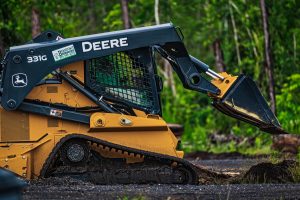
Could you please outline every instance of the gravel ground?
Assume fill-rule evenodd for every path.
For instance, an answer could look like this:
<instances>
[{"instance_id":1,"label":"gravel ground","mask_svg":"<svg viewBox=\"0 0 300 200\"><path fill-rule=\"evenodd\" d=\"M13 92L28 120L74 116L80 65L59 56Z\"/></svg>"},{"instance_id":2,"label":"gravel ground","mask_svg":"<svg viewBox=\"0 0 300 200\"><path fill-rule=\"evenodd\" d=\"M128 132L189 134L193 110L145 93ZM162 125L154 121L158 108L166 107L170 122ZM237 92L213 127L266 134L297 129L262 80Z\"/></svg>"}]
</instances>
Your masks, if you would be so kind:
<instances>
[{"instance_id":1,"label":"gravel ground","mask_svg":"<svg viewBox=\"0 0 300 200\"><path fill-rule=\"evenodd\" d=\"M236 175L246 171L252 166L263 162L267 162L270 160L266 158L264 159L259 158L261 159L238 159L232 160L230 159L226 160L222 159L214 160L192 160L191 162L195 165L200 166L206 169L216 172Z\"/></svg>"},{"instance_id":2,"label":"gravel ground","mask_svg":"<svg viewBox=\"0 0 300 200\"><path fill-rule=\"evenodd\" d=\"M97 185L77 184L79 185L59 186L32 186L28 188L24 194L24 199L81 199L161 199L299 199L300 195L300 184L267 184L219 185L192 186L190 185L145 185Z\"/></svg>"},{"instance_id":3,"label":"gravel ground","mask_svg":"<svg viewBox=\"0 0 300 200\"><path fill-rule=\"evenodd\" d=\"M91 199L89 200L96 199L300 199L300 184L243 184L221 185L96 185L69 178L53 178L49 179L34 181L27 187L24 193L24 199ZM238 174L247 171L252 166L265 161L260 159L236 159L234 160L194 160L193 163L199 166L203 166L208 169L213 171L231 174Z\"/></svg>"}]
</instances>

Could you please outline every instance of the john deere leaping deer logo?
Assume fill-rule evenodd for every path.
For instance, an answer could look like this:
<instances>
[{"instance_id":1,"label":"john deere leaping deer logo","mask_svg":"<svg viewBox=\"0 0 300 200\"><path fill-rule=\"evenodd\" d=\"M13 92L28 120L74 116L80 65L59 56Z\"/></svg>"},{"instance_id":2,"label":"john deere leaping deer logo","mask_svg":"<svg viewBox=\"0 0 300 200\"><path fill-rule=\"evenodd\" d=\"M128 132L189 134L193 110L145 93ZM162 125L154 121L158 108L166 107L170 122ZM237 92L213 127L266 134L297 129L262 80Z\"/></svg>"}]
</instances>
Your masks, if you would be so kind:
<instances>
[{"instance_id":1,"label":"john deere leaping deer logo","mask_svg":"<svg viewBox=\"0 0 300 200\"><path fill-rule=\"evenodd\" d=\"M23 73L19 73L12 75L12 83L13 87L23 87L27 86L27 75Z\"/></svg>"}]
</instances>

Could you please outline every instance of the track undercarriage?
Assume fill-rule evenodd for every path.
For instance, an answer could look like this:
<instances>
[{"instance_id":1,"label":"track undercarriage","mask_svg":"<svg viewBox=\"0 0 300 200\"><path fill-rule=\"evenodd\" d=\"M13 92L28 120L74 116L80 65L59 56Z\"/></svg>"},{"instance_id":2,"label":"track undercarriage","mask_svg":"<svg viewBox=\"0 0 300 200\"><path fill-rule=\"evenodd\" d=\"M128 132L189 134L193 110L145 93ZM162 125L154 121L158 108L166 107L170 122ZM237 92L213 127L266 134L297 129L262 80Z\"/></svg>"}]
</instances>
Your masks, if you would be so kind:
<instances>
[{"instance_id":1,"label":"track undercarriage","mask_svg":"<svg viewBox=\"0 0 300 200\"><path fill-rule=\"evenodd\" d=\"M152 183L169 184L197 184L198 178L196 171L193 165L182 159L170 156L137 150L99 140L82 138L70 139L62 145L58 145L44 166L43 171L41 175L45 177L49 177L53 176L57 177L68 176L95 183L96 184L148 184ZM106 158L101 155L101 150L111 151L118 154L129 155L136 158L142 162L128 163L125 158Z\"/></svg>"}]
</instances>

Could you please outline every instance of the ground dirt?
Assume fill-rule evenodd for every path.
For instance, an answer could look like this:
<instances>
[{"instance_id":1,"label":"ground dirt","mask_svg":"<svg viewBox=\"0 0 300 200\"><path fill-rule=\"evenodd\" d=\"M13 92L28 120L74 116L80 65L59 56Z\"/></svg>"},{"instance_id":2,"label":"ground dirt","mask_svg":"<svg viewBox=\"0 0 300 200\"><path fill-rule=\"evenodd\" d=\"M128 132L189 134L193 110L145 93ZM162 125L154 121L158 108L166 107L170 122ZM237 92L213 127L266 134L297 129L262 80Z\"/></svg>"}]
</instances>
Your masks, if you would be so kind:
<instances>
[{"instance_id":1,"label":"ground dirt","mask_svg":"<svg viewBox=\"0 0 300 200\"><path fill-rule=\"evenodd\" d=\"M298 164L294 161L288 160L275 164L270 163L266 157L253 158L237 157L233 159L228 158L224 159L218 159L205 160L197 159L190 160L194 165L199 166L200 171L199 175L203 177L200 181L200 185L120 185L96 185L67 177L63 178L52 178L34 181L30 182L28 187L24 190L24 199L117 199L300 199L300 184L294 183L295 181L290 169Z\"/></svg>"},{"instance_id":2,"label":"ground dirt","mask_svg":"<svg viewBox=\"0 0 300 200\"><path fill-rule=\"evenodd\" d=\"M83 183L79 181L75 183L75 181L65 179L57 185L50 184L48 185L33 185L28 188L24 194L24 199L91 199L89 200L96 199L296 199L300 197L300 184L245 184L223 185L145 185L96 185ZM49 181L53 181L51 178ZM59 182L55 181L53 182L57 183Z\"/></svg>"}]
</instances>

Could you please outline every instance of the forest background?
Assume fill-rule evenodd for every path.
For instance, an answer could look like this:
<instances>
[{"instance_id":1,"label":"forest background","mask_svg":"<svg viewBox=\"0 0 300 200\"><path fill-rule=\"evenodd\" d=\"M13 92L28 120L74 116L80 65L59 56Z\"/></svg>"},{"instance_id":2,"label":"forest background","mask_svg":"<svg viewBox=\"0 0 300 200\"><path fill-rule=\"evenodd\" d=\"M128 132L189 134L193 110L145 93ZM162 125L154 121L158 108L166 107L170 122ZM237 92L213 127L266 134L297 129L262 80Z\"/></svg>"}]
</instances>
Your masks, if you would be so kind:
<instances>
[{"instance_id":1,"label":"forest background","mask_svg":"<svg viewBox=\"0 0 300 200\"><path fill-rule=\"evenodd\" d=\"M137 27L166 23L170 22L180 27L184 35L184 42L190 54L198 58L212 67L216 71L226 71L233 74L246 74L253 78L277 115L284 129L292 133L300 133L300 64L300 0L294 0L279 1L275 0L116 0L51 0L0 0L0 55L3 56L7 48L27 42L42 31L51 29L60 32L66 37L71 37ZM159 72L164 80L164 88L162 95L163 117L167 122L184 124L185 130L182 139L182 147L187 151L197 151L228 152L237 151L245 153L269 153L272 142L272 137L247 124L230 118L216 111L210 104L210 100L207 96L200 93L185 90L167 63L162 61L159 65ZM226 143L212 142L216 136L226 137L231 136L232 140Z\"/></svg>"}]
</instances>

